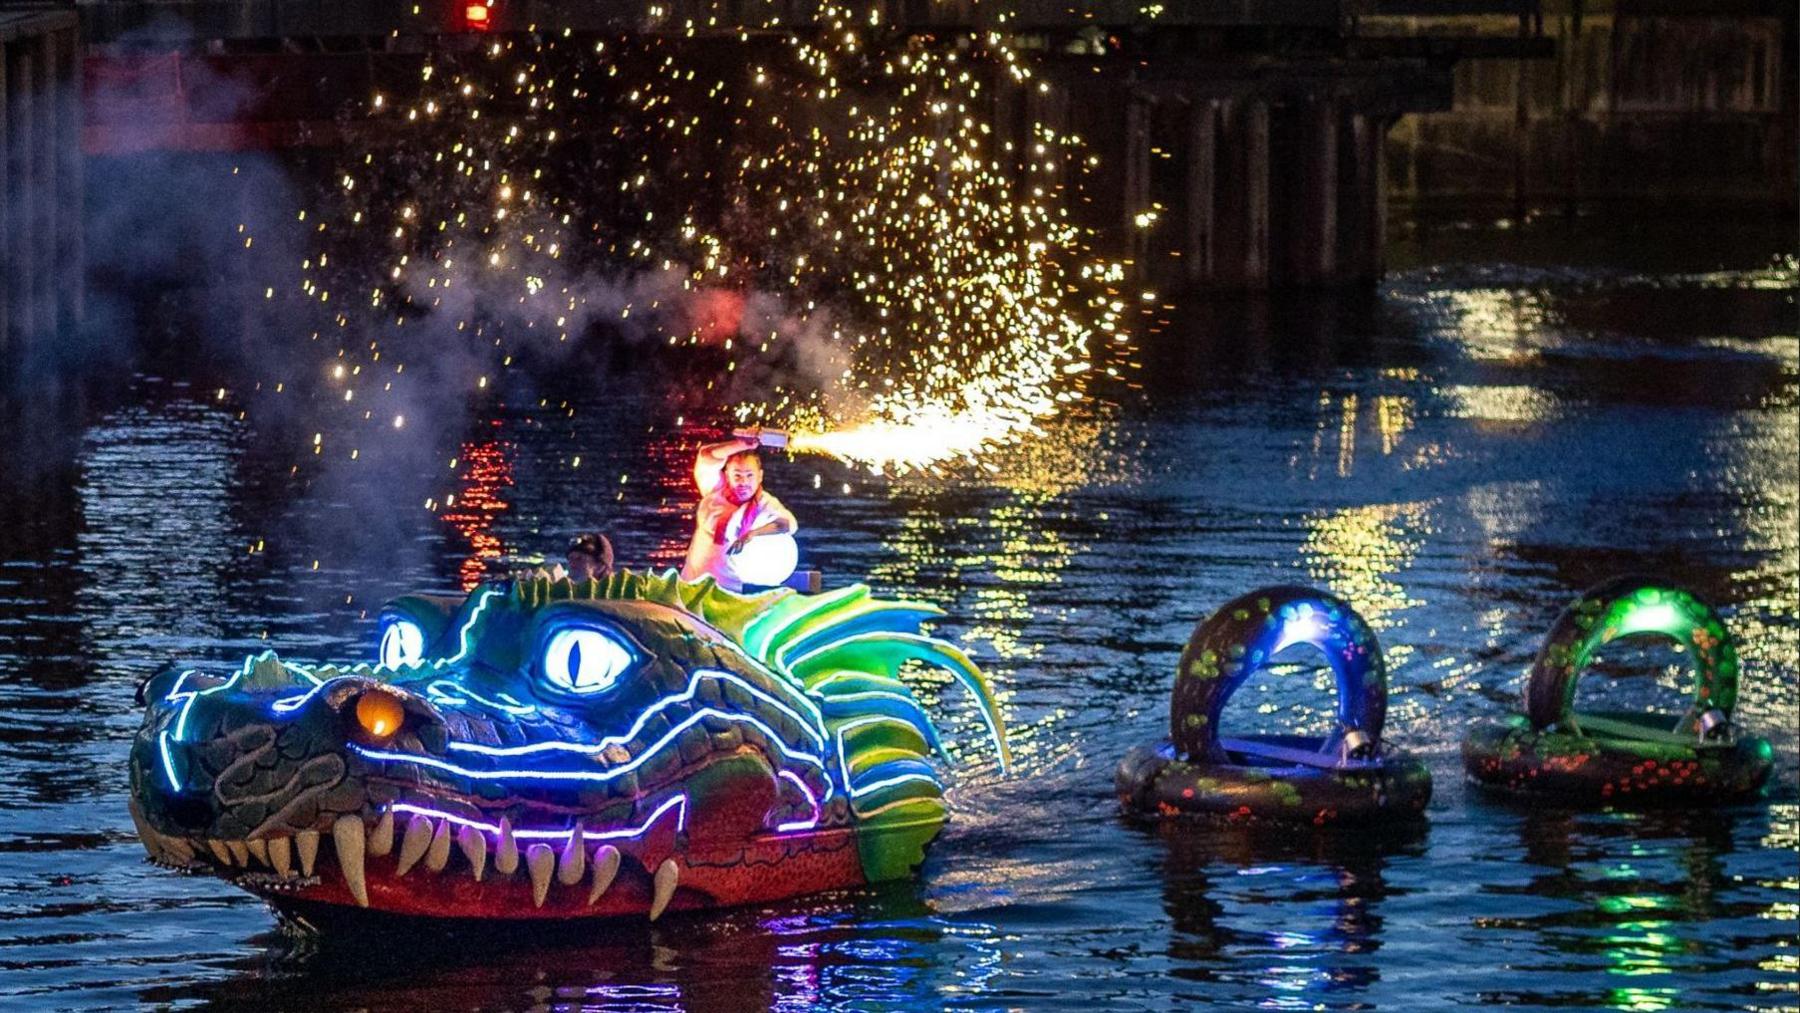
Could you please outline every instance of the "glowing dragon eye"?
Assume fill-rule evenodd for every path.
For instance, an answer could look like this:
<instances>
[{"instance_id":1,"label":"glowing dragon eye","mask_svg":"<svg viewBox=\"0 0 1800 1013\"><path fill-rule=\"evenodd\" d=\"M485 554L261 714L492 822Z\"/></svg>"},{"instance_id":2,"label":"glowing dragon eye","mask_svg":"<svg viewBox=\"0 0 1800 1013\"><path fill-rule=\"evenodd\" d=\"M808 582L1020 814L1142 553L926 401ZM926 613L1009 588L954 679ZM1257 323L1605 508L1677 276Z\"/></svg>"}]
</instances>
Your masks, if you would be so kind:
<instances>
[{"instance_id":1,"label":"glowing dragon eye","mask_svg":"<svg viewBox=\"0 0 1800 1013\"><path fill-rule=\"evenodd\" d=\"M602 692L611 688L634 661L633 654L621 640L603 631L590 628L572 628L558 631L551 636L544 650L542 664L546 677L559 688L581 694Z\"/></svg>"},{"instance_id":2,"label":"glowing dragon eye","mask_svg":"<svg viewBox=\"0 0 1800 1013\"><path fill-rule=\"evenodd\" d=\"M410 621L395 618L384 625L380 641L379 654L380 663L385 667L392 668L416 664L422 659L424 651L424 633L420 626Z\"/></svg>"}]
</instances>

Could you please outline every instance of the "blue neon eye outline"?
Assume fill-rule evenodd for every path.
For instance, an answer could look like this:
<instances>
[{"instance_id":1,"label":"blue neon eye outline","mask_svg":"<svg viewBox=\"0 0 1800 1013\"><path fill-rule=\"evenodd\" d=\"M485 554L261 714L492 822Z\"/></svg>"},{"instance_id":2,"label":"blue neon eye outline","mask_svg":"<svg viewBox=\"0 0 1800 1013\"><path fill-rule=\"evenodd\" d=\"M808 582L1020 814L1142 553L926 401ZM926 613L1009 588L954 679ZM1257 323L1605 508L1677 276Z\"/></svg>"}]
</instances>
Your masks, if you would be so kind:
<instances>
[{"instance_id":1,"label":"blue neon eye outline","mask_svg":"<svg viewBox=\"0 0 1800 1013\"><path fill-rule=\"evenodd\" d=\"M625 675L636 669L642 660L642 653L630 637L608 626L595 623L570 623L553 626L540 639L541 646L537 652L536 667L543 680L556 692L584 696L603 694L618 686Z\"/></svg>"},{"instance_id":2,"label":"blue neon eye outline","mask_svg":"<svg viewBox=\"0 0 1800 1013\"><path fill-rule=\"evenodd\" d=\"M378 643L378 661L382 667L393 669L417 665L423 660L426 636L423 627L413 620L396 616L384 618Z\"/></svg>"}]
</instances>

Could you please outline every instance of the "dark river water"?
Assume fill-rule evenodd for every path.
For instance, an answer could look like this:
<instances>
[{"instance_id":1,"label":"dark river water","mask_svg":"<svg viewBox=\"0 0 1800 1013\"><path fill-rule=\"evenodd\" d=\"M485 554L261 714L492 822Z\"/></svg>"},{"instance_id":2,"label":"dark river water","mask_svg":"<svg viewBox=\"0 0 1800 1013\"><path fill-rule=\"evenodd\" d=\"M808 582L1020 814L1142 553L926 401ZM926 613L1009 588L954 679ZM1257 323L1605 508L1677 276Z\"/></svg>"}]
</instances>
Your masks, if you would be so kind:
<instances>
[{"instance_id":1,"label":"dark river water","mask_svg":"<svg viewBox=\"0 0 1800 1013\"><path fill-rule=\"evenodd\" d=\"M871 476L816 457L773 461L768 481L801 516L803 553L835 585L857 580L943 605L939 632L969 648L1000 690L1018 764L1005 778L978 747L962 700L949 697L960 760L951 821L916 881L761 908L591 929L587 937L454 941L395 933L346 945L286 938L262 904L222 883L147 866L126 812L126 749L139 719L133 684L171 658L226 667L266 641L301 659L370 657L373 610L384 597L419 588L456 589L509 555L553 551L580 529L606 526L626 564L669 564L686 536L680 458L702 434L653 384L617 377L545 398L497 397L442 443L430 476L302 469L310 437L198 379L141 374L121 393L42 413L14 404L0 480L0 1007L84 1009L114 1006L394 1009L1111 1008L1437 1009L1498 1003L1554 1009L1794 1009L1800 1002L1800 590L1800 371L1792 226L1697 219L1647 231L1642 222L1425 227L1399 236L1389 280L1363 299L1286 295L1272 303L1178 302L1145 315L1136 385L1106 388L987 469L932 478ZM1348 598L1376 627L1392 671L1387 737L1427 759L1437 784L1425 824L1376 833L1137 827L1118 817L1112 767L1132 745L1164 734L1174 661L1194 622L1239 592L1276 582L1313 582ZM1626 570L1684 582L1721 609L1745 659L1739 722L1775 743L1775 785L1756 803L1707 813L1587 813L1493 801L1464 784L1457 748L1464 727L1512 709L1541 632L1578 590ZM1226 716L1244 727L1319 727L1330 695L1306 669L1271 673L1245 687ZM1682 659L1638 651L1581 690L1643 706L1682 698Z\"/></svg>"}]
</instances>

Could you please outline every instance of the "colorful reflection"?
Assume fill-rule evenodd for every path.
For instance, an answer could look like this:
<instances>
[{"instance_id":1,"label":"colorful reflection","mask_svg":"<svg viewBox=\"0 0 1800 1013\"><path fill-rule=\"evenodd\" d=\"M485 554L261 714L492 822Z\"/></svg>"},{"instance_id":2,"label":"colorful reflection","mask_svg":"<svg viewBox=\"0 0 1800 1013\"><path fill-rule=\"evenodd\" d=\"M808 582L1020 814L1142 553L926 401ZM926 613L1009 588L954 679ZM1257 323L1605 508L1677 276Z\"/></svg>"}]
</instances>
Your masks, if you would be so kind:
<instances>
[{"instance_id":1,"label":"colorful reflection","mask_svg":"<svg viewBox=\"0 0 1800 1013\"><path fill-rule=\"evenodd\" d=\"M1727 812L1570 813L1536 807L1524 814L1519 828L1528 861L1544 870L1522 884L1481 886L1483 895L1522 895L1548 910L1536 916L1474 920L1479 929L1503 929L1528 942L1536 955L1511 959L1521 972L1520 986L1486 995L1515 1003L1548 1003L1646 1011L1690 1008L1693 976L1719 968L1708 934L1727 931L1746 948L1776 942L1776 951L1755 965L1771 976L1750 980L1740 964L1716 984L1745 996L1794 993L1800 984L1792 975L1796 905L1790 900L1800 883L1793 875L1750 883L1726 871L1734 850L1733 815ZM1776 839L1775 847L1785 851L1788 867L1797 856L1792 842ZM1787 925L1773 938L1761 924L1772 918ZM1771 812L1773 825L1782 823L1783 802ZM1562 986L1566 980L1582 981L1576 992ZM1751 902L1750 894L1762 894L1770 903ZM1784 1008L1750 1002L1746 1008Z\"/></svg>"},{"instance_id":2,"label":"colorful reflection","mask_svg":"<svg viewBox=\"0 0 1800 1013\"><path fill-rule=\"evenodd\" d=\"M1307 534L1301 549L1309 576L1354 604L1373 628L1379 630L1397 626L1397 614L1424 603L1408 593L1396 578L1408 568L1430 532L1432 505L1426 502L1377 503L1316 513L1306 517ZM1390 657L1390 668L1403 659L1394 655L1405 645L1385 645Z\"/></svg>"},{"instance_id":3,"label":"colorful reflection","mask_svg":"<svg viewBox=\"0 0 1800 1013\"><path fill-rule=\"evenodd\" d=\"M959 639L980 658L998 658L1003 664L987 668L1007 718L1014 755L1026 758L1046 748L1069 749L1058 735L1067 711L1055 709L1022 721L1012 711L1006 671L1044 658L1045 639L1037 633L1045 592L1059 583L1072 558L1087 548L1065 532L1088 521L1066 497L1072 490L1129 485L1141 477L1139 460L1113 408L1057 420L1040 439L995 450L984 462L977 502L963 506L944 500L942 485L929 479L897 480L888 490L893 502L910 502L894 532L883 543L884 555L870 567L869 582L933 596L968 624ZM970 727L972 741L979 742L979 727Z\"/></svg>"},{"instance_id":4,"label":"colorful reflection","mask_svg":"<svg viewBox=\"0 0 1800 1013\"><path fill-rule=\"evenodd\" d=\"M1546 330L1561 323L1544 293L1525 289L1472 289L1431 293L1431 298L1445 313L1447 322L1441 326L1448 336L1461 344L1469 357L1476 361L1524 362L1539 355L1538 343Z\"/></svg>"},{"instance_id":5,"label":"colorful reflection","mask_svg":"<svg viewBox=\"0 0 1800 1013\"><path fill-rule=\"evenodd\" d=\"M488 575L489 563L503 556L504 542L493 531L496 519L511 506L504 493L514 484L511 444L497 438L484 441L463 443L456 461L460 483L459 491L446 497L437 515L469 545L469 553L458 566L457 573L462 591L471 591Z\"/></svg>"},{"instance_id":6,"label":"colorful reflection","mask_svg":"<svg viewBox=\"0 0 1800 1013\"><path fill-rule=\"evenodd\" d=\"M1402 393L1384 393L1367 396L1354 392L1337 394L1324 390L1317 399L1318 418L1312 439L1308 477L1316 480L1328 464L1331 473L1342 479L1355 475L1358 455L1366 430L1371 427L1375 448L1384 459L1406 448L1409 436L1417 426L1418 401L1413 395ZM1415 448L1412 457L1402 461L1407 468L1429 464L1437 451L1429 446ZM1410 382L1416 379L1415 371L1390 371L1383 379Z\"/></svg>"},{"instance_id":7,"label":"colorful reflection","mask_svg":"<svg viewBox=\"0 0 1800 1013\"><path fill-rule=\"evenodd\" d=\"M1298 835L1271 828L1162 824L1154 832L1167 851L1164 863L1164 907L1173 928L1167 954L1175 964L1172 973L1183 980L1236 983L1263 1009L1360 1009L1364 994L1382 982L1376 955L1384 946L1384 907L1391 893L1389 862L1418 845L1421 828Z\"/></svg>"}]
</instances>

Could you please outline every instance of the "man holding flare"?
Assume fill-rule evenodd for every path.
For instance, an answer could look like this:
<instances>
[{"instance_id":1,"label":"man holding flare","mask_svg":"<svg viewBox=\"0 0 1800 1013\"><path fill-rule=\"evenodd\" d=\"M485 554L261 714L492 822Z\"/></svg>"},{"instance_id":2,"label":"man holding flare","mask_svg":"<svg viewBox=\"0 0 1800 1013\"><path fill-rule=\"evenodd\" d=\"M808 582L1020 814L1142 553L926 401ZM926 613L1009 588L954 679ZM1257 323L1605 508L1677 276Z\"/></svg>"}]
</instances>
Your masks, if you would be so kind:
<instances>
[{"instance_id":1,"label":"man holding flare","mask_svg":"<svg viewBox=\"0 0 1800 1013\"><path fill-rule=\"evenodd\" d=\"M785 447L788 435L778 430L749 429L735 431L731 440L702 447L697 453L693 473L701 498L695 510L695 526L680 576L689 582L710 574L727 590L741 591L745 582L736 564L738 555L756 539L795 532L799 526L794 516L777 498L762 487L763 469L759 450L763 447ZM791 562L785 568L791 574Z\"/></svg>"}]
</instances>

